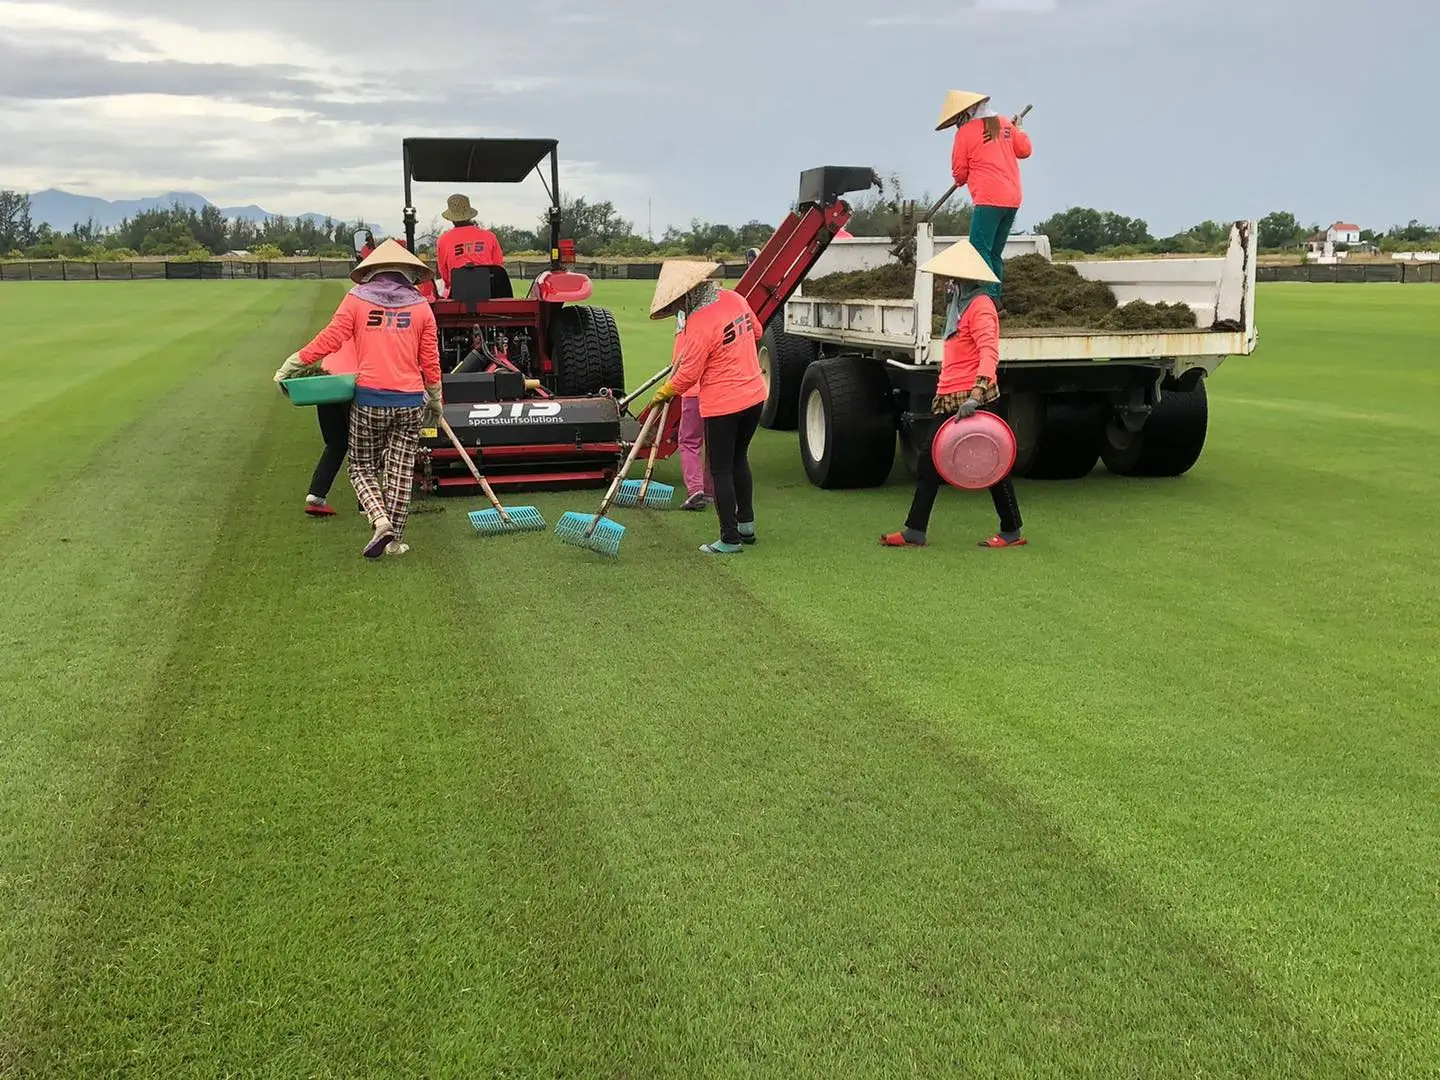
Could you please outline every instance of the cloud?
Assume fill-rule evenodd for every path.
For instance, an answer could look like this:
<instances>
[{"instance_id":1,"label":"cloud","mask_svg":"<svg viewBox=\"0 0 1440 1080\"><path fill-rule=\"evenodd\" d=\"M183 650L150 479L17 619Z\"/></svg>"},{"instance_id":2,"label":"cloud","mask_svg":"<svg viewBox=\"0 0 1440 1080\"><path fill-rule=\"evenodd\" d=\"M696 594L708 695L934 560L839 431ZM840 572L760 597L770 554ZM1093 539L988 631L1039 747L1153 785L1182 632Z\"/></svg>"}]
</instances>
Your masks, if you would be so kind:
<instances>
[{"instance_id":1,"label":"cloud","mask_svg":"<svg viewBox=\"0 0 1440 1080\"><path fill-rule=\"evenodd\" d=\"M1344 0L895 0L828 0L821 18L812 6L761 0L678 6L665 0L536 0L504 5L438 0L400 10L352 0L0 0L0 111L5 137L0 187L60 187L117 199L189 188L225 204L257 202L281 213L330 212L395 227L400 220L400 139L421 135L554 137L560 142L564 189L607 200L643 228L653 200L655 231L691 220L774 220L789 207L801 170L823 164L869 165L901 176L910 192L938 194L949 186L948 141L931 130L940 95L953 84L986 90L1006 113L1029 103L1036 154L1025 166L1025 225L1072 204L1115 209L1171 232L1204 218L1292 209L1306 219L1440 220L1439 151L1421 137L1430 121L1412 83L1440 33L1440 6L1429 0L1387 0L1384 19L1356 21ZM530 224L539 216L546 195L535 185L467 191L496 221ZM436 185L416 196L439 204L450 191ZM1327 94L1341 71L1348 95Z\"/></svg>"},{"instance_id":2,"label":"cloud","mask_svg":"<svg viewBox=\"0 0 1440 1080\"><path fill-rule=\"evenodd\" d=\"M1059 11L1059 0L971 0L967 5L951 4L937 10L874 16L867 19L866 24L873 27L926 27L959 26L987 14L1044 14Z\"/></svg>"}]
</instances>

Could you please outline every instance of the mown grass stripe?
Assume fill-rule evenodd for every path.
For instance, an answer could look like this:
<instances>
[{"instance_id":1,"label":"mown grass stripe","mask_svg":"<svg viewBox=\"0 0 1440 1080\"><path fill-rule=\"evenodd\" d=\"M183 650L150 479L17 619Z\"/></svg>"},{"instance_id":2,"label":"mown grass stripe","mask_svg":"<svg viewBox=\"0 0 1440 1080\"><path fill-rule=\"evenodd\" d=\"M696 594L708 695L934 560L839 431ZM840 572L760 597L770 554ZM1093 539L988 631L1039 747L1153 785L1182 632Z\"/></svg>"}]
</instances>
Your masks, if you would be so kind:
<instances>
[{"instance_id":1,"label":"mown grass stripe","mask_svg":"<svg viewBox=\"0 0 1440 1080\"><path fill-rule=\"evenodd\" d=\"M832 643L713 564L694 569L684 548L617 565L507 563L507 594L525 596L502 620L488 584L503 551L451 539L456 562L466 566L479 632L491 640L500 684L553 728L577 786L649 924L650 952L666 957L685 996L675 1010L715 1018L692 1038L715 1075L879 1075L894 1066L898 1046L916 1074L1046 1075L1053 1061L1083 1062L1104 1072L1271 1076L1294 1070L1342 1076L1351 1064L1339 1050L1215 950L1070 839L1049 813L995 769L959 747L933 712L919 711L900 690L905 670ZM572 659L597 640L614 660L578 672ZM657 592L644 587L654 579L677 582Z\"/></svg>"},{"instance_id":2,"label":"mown grass stripe","mask_svg":"<svg viewBox=\"0 0 1440 1080\"><path fill-rule=\"evenodd\" d=\"M231 368L253 355L233 346L240 339L253 351L286 343L266 333L292 309L298 296L314 294L316 287L277 283L214 291L201 298L176 290L152 308L157 296L142 283L102 294L115 309L109 318L70 346L14 348L3 371L7 393L0 406L0 531L34 516L35 501L53 497L104 458L116 436L137 419L163 412L200 439L232 422L225 397L214 392L231 373L210 371L217 364ZM55 286L63 295L53 295L41 284L38 297L32 288L0 290L0 318L27 302L49 305L88 293L101 297L84 285ZM213 390L209 395L179 395L181 385L198 376ZM71 325L88 326L85 316L67 303L52 313L76 319Z\"/></svg>"},{"instance_id":3,"label":"mown grass stripe","mask_svg":"<svg viewBox=\"0 0 1440 1080\"><path fill-rule=\"evenodd\" d=\"M499 690L469 608L455 602L453 575L431 545L429 560L369 562L358 557L362 529L347 517L318 523L260 508L288 505L297 460L313 450L314 437L293 411L276 406L230 498L212 570L142 717L149 757L116 795L97 882L79 903L53 986L16 1052L24 1071L212 1075L215 1069L256 1076L461 1075L699 1075L703 1068L652 1026L665 983L634 932L629 903L605 865L543 724ZM417 534L468 526L442 516L418 518Z\"/></svg>"},{"instance_id":4,"label":"mown grass stripe","mask_svg":"<svg viewBox=\"0 0 1440 1080\"><path fill-rule=\"evenodd\" d=\"M257 372L236 361L293 340L314 324L316 290L303 288L279 295L283 305L267 325L256 329L243 308L232 326L220 325L220 340L229 342L202 377L182 382L168 399L128 418L97 464L59 487L27 516L23 526L0 535L0 557L9 570L0 617L0 685L7 686L0 722L4 783L0 792L0 1007L5 1037L0 1039L0 1067L19 1016L36 1008L35 989L46 982L56 937L75 914L77 899L97 869L91 850L93 831L119 798L111 786L146 748L138 704L163 675L165 659L195 604L222 524L225 493L238 480L249 449L261 437L249 414L269 393ZM198 358L181 350L174 353L176 369L194 368Z\"/></svg>"}]
</instances>

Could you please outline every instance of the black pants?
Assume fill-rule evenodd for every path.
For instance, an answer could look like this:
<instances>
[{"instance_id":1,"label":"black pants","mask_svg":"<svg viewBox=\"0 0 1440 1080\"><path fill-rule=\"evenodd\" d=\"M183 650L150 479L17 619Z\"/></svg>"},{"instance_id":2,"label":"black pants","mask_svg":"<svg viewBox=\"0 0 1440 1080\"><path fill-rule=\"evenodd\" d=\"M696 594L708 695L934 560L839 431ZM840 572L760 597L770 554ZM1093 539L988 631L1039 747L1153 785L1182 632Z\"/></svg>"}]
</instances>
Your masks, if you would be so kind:
<instances>
[{"instance_id":1,"label":"black pants","mask_svg":"<svg viewBox=\"0 0 1440 1080\"><path fill-rule=\"evenodd\" d=\"M348 452L351 402L321 404L316 407L317 418L324 443L324 448L312 476L309 494L321 498L326 498Z\"/></svg>"},{"instance_id":2,"label":"black pants","mask_svg":"<svg viewBox=\"0 0 1440 1080\"><path fill-rule=\"evenodd\" d=\"M704 419L706 455L714 484L715 504L721 527L721 542L737 545L741 540L737 522L754 522L753 495L753 480L748 461L748 448L758 426L762 404L757 404L741 412Z\"/></svg>"},{"instance_id":3,"label":"black pants","mask_svg":"<svg viewBox=\"0 0 1440 1080\"><path fill-rule=\"evenodd\" d=\"M906 525L911 530L926 532L935 500L943 481L935 469L931 455L931 445L938 428L948 418L943 416L923 416L913 419L911 428L917 452L917 483ZM1012 481L1008 474L1003 479L988 489L1000 520L1000 532L1018 533L1023 525Z\"/></svg>"}]
</instances>

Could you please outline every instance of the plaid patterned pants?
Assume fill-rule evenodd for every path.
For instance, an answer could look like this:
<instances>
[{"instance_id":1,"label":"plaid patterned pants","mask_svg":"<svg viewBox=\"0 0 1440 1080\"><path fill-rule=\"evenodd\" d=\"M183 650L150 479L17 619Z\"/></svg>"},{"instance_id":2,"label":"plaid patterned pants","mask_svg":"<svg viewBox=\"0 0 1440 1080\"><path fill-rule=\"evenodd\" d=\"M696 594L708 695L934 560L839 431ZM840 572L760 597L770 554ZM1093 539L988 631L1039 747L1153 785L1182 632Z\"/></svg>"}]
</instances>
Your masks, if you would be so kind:
<instances>
[{"instance_id":1,"label":"plaid patterned pants","mask_svg":"<svg viewBox=\"0 0 1440 1080\"><path fill-rule=\"evenodd\" d=\"M411 501L414 465L419 443L419 433L425 410L423 406L405 407L384 407L353 405L351 410L348 470L352 485L372 526L383 516L391 522L397 542L402 538Z\"/></svg>"}]
</instances>

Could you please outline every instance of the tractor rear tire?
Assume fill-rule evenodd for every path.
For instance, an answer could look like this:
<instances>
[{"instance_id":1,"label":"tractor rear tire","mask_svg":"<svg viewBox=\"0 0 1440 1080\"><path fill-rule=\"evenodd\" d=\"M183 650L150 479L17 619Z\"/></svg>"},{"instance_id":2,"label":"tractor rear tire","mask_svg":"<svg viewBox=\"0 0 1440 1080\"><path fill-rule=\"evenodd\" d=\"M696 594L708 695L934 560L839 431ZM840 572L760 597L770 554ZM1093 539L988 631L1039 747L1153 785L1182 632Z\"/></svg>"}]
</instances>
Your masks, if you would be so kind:
<instances>
[{"instance_id":1,"label":"tractor rear tire","mask_svg":"<svg viewBox=\"0 0 1440 1080\"><path fill-rule=\"evenodd\" d=\"M817 359L818 347L816 342L784 332L780 327L783 322L783 313L774 318L764 332L759 345L759 359L766 378L768 395L762 409L759 425L770 430L795 430L798 420L801 383L806 369Z\"/></svg>"},{"instance_id":2,"label":"tractor rear tire","mask_svg":"<svg viewBox=\"0 0 1440 1080\"><path fill-rule=\"evenodd\" d=\"M1101 453L1107 470L1118 475L1134 477L1175 477L1184 474L1197 462L1203 450L1208 428L1208 398L1203 378L1190 390L1165 390L1139 433L1130 433L1114 424L1108 427Z\"/></svg>"},{"instance_id":3,"label":"tractor rear tire","mask_svg":"<svg viewBox=\"0 0 1440 1080\"><path fill-rule=\"evenodd\" d=\"M1047 480L1079 480L1092 472L1099 460L1104 440L1104 413L1099 405L1081 401L1073 401L1060 397L1050 397L1045 402L1043 422L1033 455L1027 455L1023 476L1030 479Z\"/></svg>"},{"instance_id":4,"label":"tractor rear tire","mask_svg":"<svg viewBox=\"0 0 1440 1080\"><path fill-rule=\"evenodd\" d=\"M619 331L612 313L604 308L588 306L565 306L556 313L552 326L557 392L562 397L595 395L607 388L619 397L624 395L624 364Z\"/></svg>"},{"instance_id":5,"label":"tractor rear tire","mask_svg":"<svg viewBox=\"0 0 1440 1080\"><path fill-rule=\"evenodd\" d=\"M891 401L891 385L882 361L856 356L841 356L817 360L808 366L802 379L799 397L799 439L803 466L811 482L822 489L877 487L885 483L893 467L896 448L896 426Z\"/></svg>"}]
</instances>

